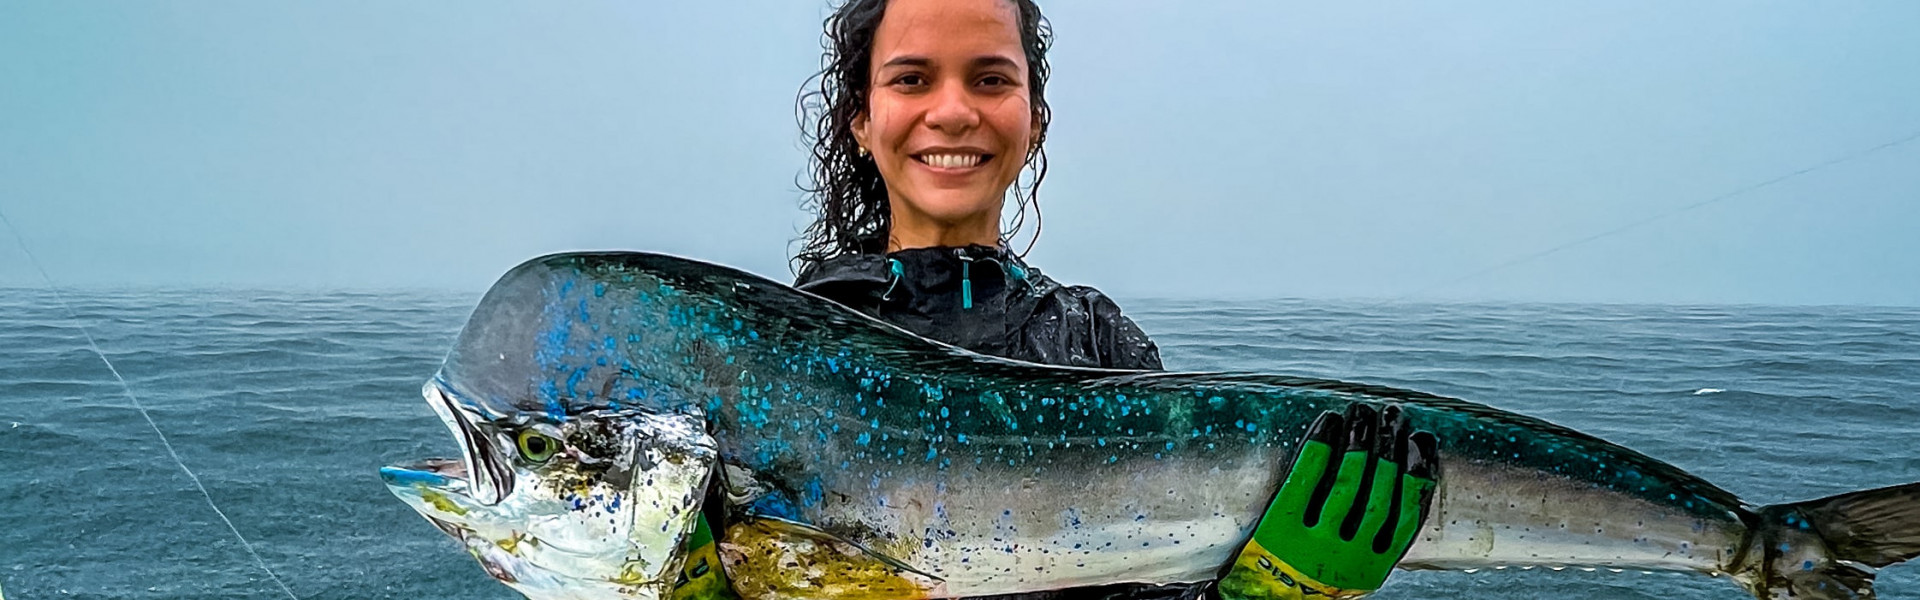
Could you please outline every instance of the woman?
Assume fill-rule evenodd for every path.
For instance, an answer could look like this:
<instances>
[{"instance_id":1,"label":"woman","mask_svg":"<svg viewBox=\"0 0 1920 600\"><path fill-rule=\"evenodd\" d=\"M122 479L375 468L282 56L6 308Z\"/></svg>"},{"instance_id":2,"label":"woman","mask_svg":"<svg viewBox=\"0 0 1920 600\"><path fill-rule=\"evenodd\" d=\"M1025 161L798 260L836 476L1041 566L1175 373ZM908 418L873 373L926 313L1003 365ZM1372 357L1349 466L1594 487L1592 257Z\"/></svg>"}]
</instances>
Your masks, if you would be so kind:
<instances>
[{"instance_id":1,"label":"woman","mask_svg":"<svg viewBox=\"0 0 1920 600\"><path fill-rule=\"evenodd\" d=\"M1047 172L1044 148L1050 113L1044 97L1050 29L1032 0L847 0L827 21L825 66L801 101L813 154L810 204L819 218L806 230L796 286L934 339L986 354L1048 364L1129 369L1161 369L1157 347L1110 299L1091 287L1058 285L1005 247L1012 233L1001 228L1001 213L1010 190L1021 209L1012 229L1017 231L1029 207L1038 215L1037 192ZM1346 595L1375 589L1406 546L1374 551L1374 538L1321 540L1300 532L1302 515L1289 513L1291 530L1271 510L1253 540L1233 566L1223 565L1223 590L1233 597L1297 597L1301 594ZM1378 457L1382 468L1432 468L1432 439L1406 431L1403 418L1363 411L1324 417L1306 442L1324 442L1332 461L1356 455ZM1121 585L1028 594L1021 598L1176 598L1206 595L1209 585ZM1330 468L1293 469L1302 490L1365 488L1359 476L1335 484ZM1307 508L1306 527L1318 520L1322 507ZM1327 493L1297 495L1325 504ZM1354 508L1364 508L1368 494L1360 492ZM1032 173L1025 186L1017 185L1024 170ZM1395 457L1374 448L1399 448Z\"/></svg>"},{"instance_id":2,"label":"woman","mask_svg":"<svg viewBox=\"0 0 1920 600\"><path fill-rule=\"evenodd\" d=\"M987 354L1050 364L1133 369L1161 369L1156 347L1113 301L1091 287L1059 285L1007 250L1001 226L1002 204L1024 168L1033 172L1030 186L1016 190L1023 211L1033 203L1046 170L1043 145L1050 115L1043 94L1047 76L1045 53L1051 36L1034 4L854 1L846 3L828 22L828 59L817 90L805 96L818 116L808 137L814 142L812 202L820 218L808 229L796 286L879 316L921 335Z\"/></svg>"}]
</instances>

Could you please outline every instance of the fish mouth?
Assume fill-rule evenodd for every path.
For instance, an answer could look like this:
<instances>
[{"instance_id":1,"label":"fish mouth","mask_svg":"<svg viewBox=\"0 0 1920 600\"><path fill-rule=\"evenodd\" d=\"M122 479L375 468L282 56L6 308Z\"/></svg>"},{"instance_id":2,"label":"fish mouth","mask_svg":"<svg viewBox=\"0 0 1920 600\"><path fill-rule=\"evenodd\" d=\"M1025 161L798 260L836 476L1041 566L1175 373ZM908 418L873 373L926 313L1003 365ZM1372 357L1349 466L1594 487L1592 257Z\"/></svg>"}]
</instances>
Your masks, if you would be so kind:
<instances>
[{"instance_id":1,"label":"fish mouth","mask_svg":"<svg viewBox=\"0 0 1920 600\"><path fill-rule=\"evenodd\" d=\"M389 484L397 486L424 486L440 493L458 494L483 505L497 505L512 492L514 479L510 467L501 460L495 437L475 425L482 417L460 403L436 381L430 381L423 388L423 395L454 437L462 451L460 459L428 458L409 464L383 467L380 474Z\"/></svg>"}]
</instances>

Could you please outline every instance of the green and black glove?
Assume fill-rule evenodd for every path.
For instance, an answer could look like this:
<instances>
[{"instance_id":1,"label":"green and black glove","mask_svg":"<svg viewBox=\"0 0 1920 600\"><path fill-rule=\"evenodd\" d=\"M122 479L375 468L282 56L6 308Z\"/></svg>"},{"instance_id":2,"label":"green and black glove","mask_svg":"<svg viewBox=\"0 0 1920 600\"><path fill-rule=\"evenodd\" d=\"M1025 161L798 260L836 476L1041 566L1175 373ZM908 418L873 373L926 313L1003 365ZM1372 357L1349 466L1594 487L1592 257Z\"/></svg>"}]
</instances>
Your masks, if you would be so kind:
<instances>
[{"instance_id":1,"label":"green and black glove","mask_svg":"<svg viewBox=\"0 0 1920 600\"><path fill-rule=\"evenodd\" d=\"M694 534L688 539L684 546L686 558L670 600L738 600L737 596L730 587L718 554L714 535L704 513L698 520Z\"/></svg>"},{"instance_id":2,"label":"green and black glove","mask_svg":"<svg viewBox=\"0 0 1920 600\"><path fill-rule=\"evenodd\" d=\"M1249 540L1217 585L1222 600L1250 600L1359 597L1377 590L1410 547L1426 516L1439 475L1436 438L1428 432L1414 432L1396 404L1379 411L1363 404L1353 404L1344 416L1330 411L1321 415L1309 429L1287 478Z\"/></svg>"}]
</instances>

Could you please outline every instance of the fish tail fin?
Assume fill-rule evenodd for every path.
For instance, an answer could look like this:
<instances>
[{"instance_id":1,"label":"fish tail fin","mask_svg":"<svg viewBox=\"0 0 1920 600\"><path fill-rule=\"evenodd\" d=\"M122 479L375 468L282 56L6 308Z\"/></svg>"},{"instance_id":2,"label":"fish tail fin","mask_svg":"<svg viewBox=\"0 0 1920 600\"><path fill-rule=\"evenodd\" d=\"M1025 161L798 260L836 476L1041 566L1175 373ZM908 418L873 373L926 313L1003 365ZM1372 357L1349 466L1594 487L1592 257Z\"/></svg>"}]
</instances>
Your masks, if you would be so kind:
<instances>
[{"instance_id":1,"label":"fish tail fin","mask_svg":"<svg viewBox=\"0 0 1920 600\"><path fill-rule=\"evenodd\" d=\"M1761 599L1785 597L1816 600L1872 600L1875 596L1873 585L1876 569L1920 556L1920 482L1852 492L1809 501L1760 507L1757 511L1742 567L1734 572Z\"/></svg>"}]
</instances>

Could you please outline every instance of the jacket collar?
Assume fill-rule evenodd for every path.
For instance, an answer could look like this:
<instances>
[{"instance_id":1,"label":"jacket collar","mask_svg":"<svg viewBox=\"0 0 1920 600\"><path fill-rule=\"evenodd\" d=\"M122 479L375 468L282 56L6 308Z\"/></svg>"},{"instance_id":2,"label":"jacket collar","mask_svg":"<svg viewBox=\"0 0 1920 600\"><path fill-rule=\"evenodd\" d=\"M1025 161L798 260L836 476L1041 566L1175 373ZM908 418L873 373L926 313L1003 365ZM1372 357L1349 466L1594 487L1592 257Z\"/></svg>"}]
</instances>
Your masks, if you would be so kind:
<instances>
[{"instance_id":1,"label":"jacket collar","mask_svg":"<svg viewBox=\"0 0 1920 600\"><path fill-rule=\"evenodd\" d=\"M961 309L968 310L1008 291L1025 292L1034 290L1038 274L1016 254L1003 247L970 245L963 247L938 247L907 249L886 254L849 254L814 263L800 273L795 287L859 308L876 303L922 305L915 312L939 310L938 306L924 305L931 300L942 306L949 301L958 303Z\"/></svg>"}]
</instances>

